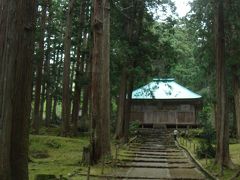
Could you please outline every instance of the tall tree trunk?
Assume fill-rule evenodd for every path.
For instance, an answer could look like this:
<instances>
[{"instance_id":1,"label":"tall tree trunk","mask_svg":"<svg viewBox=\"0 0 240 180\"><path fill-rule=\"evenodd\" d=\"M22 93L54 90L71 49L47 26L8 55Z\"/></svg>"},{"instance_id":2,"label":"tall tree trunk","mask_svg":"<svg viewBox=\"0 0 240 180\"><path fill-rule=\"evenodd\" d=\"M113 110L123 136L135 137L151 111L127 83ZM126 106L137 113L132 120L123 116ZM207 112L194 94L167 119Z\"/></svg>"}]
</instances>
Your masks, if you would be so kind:
<instances>
[{"instance_id":1,"label":"tall tree trunk","mask_svg":"<svg viewBox=\"0 0 240 180\"><path fill-rule=\"evenodd\" d=\"M93 45L92 66L92 71L91 92L91 131L92 129L91 136L91 159L92 163L95 163L99 161L103 154L102 139L102 132L104 127L103 127L101 114L100 110L102 94L101 89L102 91L101 84L101 75L102 71L101 70L102 66L103 52L102 48L103 44L103 0L94 0L93 7Z\"/></svg>"},{"instance_id":2,"label":"tall tree trunk","mask_svg":"<svg viewBox=\"0 0 240 180\"><path fill-rule=\"evenodd\" d=\"M64 63L63 82L63 88L62 107L62 116L63 122L62 131L62 135L65 136L69 133L69 127L70 107L71 103L70 98L70 88L69 90L70 82L70 55L71 43L72 25L73 7L74 9L75 0L70 0L69 3L68 8L66 25L65 40L64 44L65 54Z\"/></svg>"},{"instance_id":3,"label":"tall tree trunk","mask_svg":"<svg viewBox=\"0 0 240 180\"><path fill-rule=\"evenodd\" d=\"M234 98L235 110L236 126L236 135L238 140L240 141L240 85L239 81L240 81L237 75L237 70L239 69L237 65L236 65L232 68L233 76L233 90Z\"/></svg>"},{"instance_id":4,"label":"tall tree trunk","mask_svg":"<svg viewBox=\"0 0 240 180\"><path fill-rule=\"evenodd\" d=\"M48 3L48 11L49 13L48 18L48 22L47 33L48 31L47 42L46 59L45 74L46 72L46 111L45 126L48 127L50 122L51 122L51 117L52 99L52 92L51 77L52 79L50 72L50 68L51 50L51 27L50 25L52 20L52 16L53 10L51 9L52 5L52 4L51 0L49 0Z\"/></svg>"},{"instance_id":5,"label":"tall tree trunk","mask_svg":"<svg viewBox=\"0 0 240 180\"><path fill-rule=\"evenodd\" d=\"M73 100L72 117L73 128L72 130L74 135L77 135L77 124L79 115L80 105L81 88L79 81L80 81L80 76L81 70L80 65L81 67L81 62L80 45L77 49L77 59L76 72L74 94Z\"/></svg>"},{"instance_id":6,"label":"tall tree trunk","mask_svg":"<svg viewBox=\"0 0 240 180\"><path fill-rule=\"evenodd\" d=\"M216 121L217 146L216 153L216 161L221 167L224 166L230 166L232 165L231 160L229 154L229 135L228 114L227 107L226 84L226 65L224 57L225 51L225 47L224 49L225 44L224 37L225 39L224 30L224 15L223 0L219 0L221 1L216 1L217 5L216 16L216 71L216 117L215 115Z\"/></svg>"},{"instance_id":7,"label":"tall tree trunk","mask_svg":"<svg viewBox=\"0 0 240 180\"><path fill-rule=\"evenodd\" d=\"M11 146L12 117L13 113L12 107L12 103L10 100L13 94L13 88L14 74L13 76L14 71L14 67L15 59L11 55L16 52L11 49L16 47L15 43L17 43L15 36L19 35L19 32L15 32L15 28L16 24L12 23L17 19L17 16L13 14L16 9L16 4L14 1L10 1L4 0L6 1L0 1L0 25L1 23L0 30L0 88L0 176L3 180L7 180L11 178L10 150ZM9 43L11 43L9 48ZM8 38L11 37L11 39Z\"/></svg>"},{"instance_id":8,"label":"tall tree trunk","mask_svg":"<svg viewBox=\"0 0 240 180\"><path fill-rule=\"evenodd\" d=\"M39 58L37 64L36 80L35 93L34 105L33 120L33 130L37 135L39 131L40 121L40 102L41 90L42 78L42 74L44 58L44 36L46 25L47 4L46 0L43 0L43 3L41 17L40 38L39 43Z\"/></svg>"},{"instance_id":9,"label":"tall tree trunk","mask_svg":"<svg viewBox=\"0 0 240 180\"><path fill-rule=\"evenodd\" d=\"M115 135L116 139L120 140L121 139L124 137L124 119L125 119L124 115L125 105L126 89L127 78L126 74L126 70L123 70L122 75L121 73L120 88L118 102L118 106L117 123Z\"/></svg>"},{"instance_id":10,"label":"tall tree trunk","mask_svg":"<svg viewBox=\"0 0 240 180\"><path fill-rule=\"evenodd\" d=\"M85 63L86 65L84 69L85 77L88 81L85 85L83 89L83 96L82 113L82 117L80 122L80 126L84 131L88 131L91 127L91 120L90 116L91 100L91 89L92 63L92 40L93 35L91 30L91 26L88 26L85 30L84 34L87 35L89 31L91 32L88 37L89 38L85 38L84 45L86 45L85 54ZM92 2L88 1L87 0L86 11L86 24L91 25L92 15Z\"/></svg>"},{"instance_id":11,"label":"tall tree trunk","mask_svg":"<svg viewBox=\"0 0 240 180\"><path fill-rule=\"evenodd\" d=\"M125 104L125 108L124 115L125 119L124 124L124 142L127 143L129 138L129 127L131 112L132 99L133 85L133 78L131 77L129 77L127 89L127 98Z\"/></svg>"},{"instance_id":12,"label":"tall tree trunk","mask_svg":"<svg viewBox=\"0 0 240 180\"><path fill-rule=\"evenodd\" d=\"M109 0L103 0L103 37L102 54L101 75L101 86L100 113L102 122L102 155L104 155L111 154L110 139L110 76L109 78L110 72L110 4Z\"/></svg>"},{"instance_id":13,"label":"tall tree trunk","mask_svg":"<svg viewBox=\"0 0 240 180\"><path fill-rule=\"evenodd\" d=\"M44 117L43 119L45 108L45 103L46 97L45 99L46 95L46 85L44 77L42 80L41 93L40 105L39 120L39 129L42 124L43 122ZM45 78L44 71L43 73L43 74Z\"/></svg>"},{"instance_id":14,"label":"tall tree trunk","mask_svg":"<svg viewBox=\"0 0 240 180\"><path fill-rule=\"evenodd\" d=\"M91 123L87 122L88 119L89 121L89 105L91 90L90 83L89 83L83 87L83 95L82 112L82 116L80 124L80 127L85 131L87 131L89 126L86 125ZM92 79L90 78L91 76L91 63L90 65L91 61L91 55L90 57L86 57L86 59L89 59L86 62L86 68L85 72L88 79Z\"/></svg>"},{"instance_id":15,"label":"tall tree trunk","mask_svg":"<svg viewBox=\"0 0 240 180\"><path fill-rule=\"evenodd\" d=\"M71 62L70 65L70 80L69 84L70 96L70 105L72 100L73 99L72 94L72 92L74 79L76 62ZM76 59L76 55L74 54L75 57L73 58ZM70 113L71 111L71 104L70 106Z\"/></svg>"},{"instance_id":16,"label":"tall tree trunk","mask_svg":"<svg viewBox=\"0 0 240 180\"><path fill-rule=\"evenodd\" d=\"M58 61L61 60L60 57L61 50L60 49L60 44L57 48L57 52L55 57L54 55L55 59L54 57L53 71L54 83L52 91L53 105L51 117L53 123L56 123L57 119L57 115L56 112L58 100L57 95L58 88L60 73L59 73L60 71L57 64Z\"/></svg>"},{"instance_id":17,"label":"tall tree trunk","mask_svg":"<svg viewBox=\"0 0 240 180\"><path fill-rule=\"evenodd\" d=\"M83 1L81 4L80 14L79 19L80 28L79 29L79 40L77 50L77 61L76 70L75 85L74 94L73 105L72 114L73 130L73 134L76 135L77 133L78 124L77 124L79 117L80 103L81 91L81 87L80 82L81 74L83 71L83 65L84 67L83 58L83 54L81 58L81 47L82 41L83 27L85 23L85 19L86 1Z\"/></svg>"},{"instance_id":18,"label":"tall tree trunk","mask_svg":"<svg viewBox=\"0 0 240 180\"><path fill-rule=\"evenodd\" d=\"M57 119L57 113L56 115L57 105L57 98L58 97L54 96L53 101L52 115L52 119L51 117L53 123L56 123Z\"/></svg>"},{"instance_id":19,"label":"tall tree trunk","mask_svg":"<svg viewBox=\"0 0 240 180\"><path fill-rule=\"evenodd\" d=\"M35 15L35 1L24 1L2 0L0 3L0 48L0 124L0 176L2 180L15 179L28 179L28 140L31 97L32 69L33 47L33 32L35 25L34 21Z\"/></svg>"},{"instance_id":20,"label":"tall tree trunk","mask_svg":"<svg viewBox=\"0 0 240 180\"><path fill-rule=\"evenodd\" d=\"M51 120L52 122L51 116L52 102L52 98L50 92L47 92L46 97L46 111L45 126L48 127L49 127Z\"/></svg>"}]
</instances>

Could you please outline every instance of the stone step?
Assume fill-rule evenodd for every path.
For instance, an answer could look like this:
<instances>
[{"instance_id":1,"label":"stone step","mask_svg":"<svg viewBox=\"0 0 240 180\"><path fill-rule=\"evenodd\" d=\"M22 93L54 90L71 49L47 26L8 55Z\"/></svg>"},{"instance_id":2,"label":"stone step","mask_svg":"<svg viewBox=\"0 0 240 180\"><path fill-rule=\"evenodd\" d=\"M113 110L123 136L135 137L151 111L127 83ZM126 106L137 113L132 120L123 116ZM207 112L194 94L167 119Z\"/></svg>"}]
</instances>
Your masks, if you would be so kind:
<instances>
[{"instance_id":1,"label":"stone step","mask_svg":"<svg viewBox=\"0 0 240 180\"><path fill-rule=\"evenodd\" d=\"M185 159L181 158L180 159L178 158L174 158L176 159L172 158L168 159L164 158L156 158L146 157L148 158L144 157L135 157L134 159L125 157L126 158L124 158L118 161L127 161L131 162L129 161L135 162L139 161L139 162L143 161L142 162L146 161L144 162L165 162L170 164L173 163L189 163L189 161L186 157Z\"/></svg>"},{"instance_id":2,"label":"stone step","mask_svg":"<svg viewBox=\"0 0 240 180\"><path fill-rule=\"evenodd\" d=\"M169 136L163 135L165 136L145 136L147 135L141 137L141 136L138 137L142 139L140 140L152 140L150 139L155 140L159 140L170 139L174 139L172 138L173 136L174 135Z\"/></svg>"},{"instance_id":3,"label":"stone step","mask_svg":"<svg viewBox=\"0 0 240 180\"><path fill-rule=\"evenodd\" d=\"M173 130L159 129L140 129L139 132L138 138L133 142L125 152L119 154L119 158L116 165L117 168L115 172L119 175L126 175L125 177L113 178L116 179L140 179L144 180L151 179L172 179L199 180L206 179L203 174L199 171L182 150L178 149L173 138Z\"/></svg>"},{"instance_id":4,"label":"stone step","mask_svg":"<svg viewBox=\"0 0 240 180\"><path fill-rule=\"evenodd\" d=\"M142 134L138 134L139 137L143 138L147 138L151 137L158 138L169 137L173 136L173 133L159 133L151 134L146 133Z\"/></svg>"},{"instance_id":5,"label":"stone step","mask_svg":"<svg viewBox=\"0 0 240 180\"><path fill-rule=\"evenodd\" d=\"M156 149L160 149L158 148L165 149L176 149L176 146L174 145L170 145L158 144L152 145L154 144L144 144L141 146L136 147L138 146L135 147L135 148L141 148ZM129 146L132 147L134 148L134 147L135 146Z\"/></svg>"},{"instance_id":6,"label":"stone step","mask_svg":"<svg viewBox=\"0 0 240 180\"><path fill-rule=\"evenodd\" d=\"M138 129L138 132L142 133L146 132L150 133L163 132L172 132L172 130L166 129L165 128L163 129L164 128L160 129L161 128L157 129L145 128L140 128L142 129Z\"/></svg>"},{"instance_id":7,"label":"stone step","mask_svg":"<svg viewBox=\"0 0 240 180\"><path fill-rule=\"evenodd\" d=\"M156 144L161 144L162 146L162 144L166 145L170 144L168 145L172 145L176 146L175 143L175 141L173 140L153 140L155 141L151 140L144 140L146 141L142 141L139 143L146 144L144 143L149 144L155 145Z\"/></svg>"},{"instance_id":8,"label":"stone step","mask_svg":"<svg viewBox=\"0 0 240 180\"><path fill-rule=\"evenodd\" d=\"M148 150L150 151L144 150L136 150L130 149L125 151L124 152L124 153L128 153L139 154L143 154L158 155L168 155L175 154L179 154L183 155L184 154L180 151L176 151L168 150L169 151L164 150L160 151L162 150L156 151L152 151Z\"/></svg>"},{"instance_id":9,"label":"stone step","mask_svg":"<svg viewBox=\"0 0 240 180\"><path fill-rule=\"evenodd\" d=\"M181 153L183 152L178 151L180 152L168 152L162 151L164 152L159 152L143 151L132 151L128 150L130 151L125 151L124 154L134 154L147 155L162 156L185 156Z\"/></svg>"},{"instance_id":10,"label":"stone step","mask_svg":"<svg viewBox=\"0 0 240 180\"><path fill-rule=\"evenodd\" d=\"M172 133L167 133L161 132L163 133L158 133L152 134L144 133L138 134L139 136L144 138L151 137L157 137L155 138L164 137L171 136L174 134Z\"/></svg>"},{"instance_id":11,"label":"stone step","mask_svg":"<svg viewBox=\"0 0 240 180\"><path fill-rule=\"evenodd\" d=\"M150 139L154 140L158 140L161 139L159 140L169 139L173 139L173 135L160 135L152 136L145 135L141 136L137 136L143 140L147 139L145 140L152 140Z\"/></svg>"},{"instance_id":12,"label":"stone step","mask_svg":"<svg viewBox=\"0 0 240 180\"><path fill-rule=\"evenodd\" d=\"M135 167L140 168L169 168L167 169L176 168L184 168L188 169L195 168L195 166L194 165L189 163L187 164L176 164L160 163L152 163L136 162L131 162L129 163L117 163L117 167L132 168L137 168Z\"/></svg>"},{"instance_id":13,"label":"stone step","mask_svg":"<svg viewBox=\"0 0 240 180\"><path fill-rule=\"evenodd\" d=\"M184 160L180 159L182 160L173 159L171 160L164 159L148 158L149 159L141 158L136 158L134 159L121 159L122 162L147 162L152 163L150 162L157 163L161 163L176 164L186 164L190 162L186 160Z\"/></svg>"},{"instance_id":14,"label":"stone step","mask_svg":"<svg viewBox=\"0 0 240 180\"><path fill-rule=\"evenodd\" d=\"M137 144L133 144L128 147L135 147L142 148L140 147L145 148L152 148L150 147L155 148L168 148L177 149L176 145L174 144L176 143L167 143L167 144L160 142L154 143L150 142L150 143L148 142L144 142L146 143Z\"/></svg>"},{"instance_id":15,"label":"stone step","mask_svg":"<svg viewBox=\"0 0 240 180\"><path fill-rule=\"evenodd\" d=\"M195 168L191 169L189 168L174 168L170 169L171 178L172 177L181 177L182 179L191 178L199 178L208 179L203 177L205 176L200 172L200 171Z\"/></svg>"},{"instance_id":16,"label":"stone step","mask_svg":"<svg viewBox=\"0 0 240 180\"><path fill-rule=\"evenodd\" d=\"M146 150L179 150L175 147L177 146L167 146L163 145L155 146L148 146L142 145L144 146L135 147L137 146L131 146L129 147L133 149Z\"/></svg>"},{"instance_id":17,"label":"stone step","mask_svg":"<svg viewBox=\"0 0 240 180\"><path fill-rule=\"evenodd\" d=\"M152 149L137 148L129 148L128 152L129 151L134 152L149 153L157 153L155 154L160 153L171 153L175 152L173 153L177 152L181 152L180 150L174 149L154 149L156 150Z\"/></svg>"},{"instance_id":18,"label":"stone step","mask_svg":"<svg viewBox=\"0 0 240 180\"><path fill-rule=\"evenodd\" d=\"M175 142L171 144L172 143L168 144L165 144L161 142L157 143L146 142L144 143L133 143L128 147L163 147L176 148Z\"/></svg>"},{"instance_id":19,"label":"stone step","mask_svg":"<svg viewBox=\"0 0 240 180\"><path fill-rule=\"evenodd\" d=\"M164 141L169 140L174 141L174 140L173 136L169 137L139 137L139 139L137 140L142 141L155 141L153 142L157 141L161 141L159 140Z\"/></svg>"},{"instance_id":20,"label":"stone step","mask_svg":"<svg viewBox=\"0 0 240 180\"><path fill-rule=\"evenodd\" d=\"M182 168L173 168L169 170L170 169L164 168L130 168L127 173L123 179L140 179L145 180L149 179L168 180L184 180L201 180L206 179L198 172L194 170L196 169ZM115 172L115 175L122 175L126 170L126 168L118 168L118 171ZM176 172L180 172L175 174L172 174ZM184 173L182 172L186 172L186 174Z\"/></svg>"},{"instance_id":21,"label":"stone step","mask_svg":"<svg viewBox=\"0 0 240 180\"><path fill-rule=\"evenodd\" d=\"M204 180L204 178L193 178L189 177L184 178L180 177L170 177L161 173L161 175L154 176L150 175L124 175L121 173L116 173L112 175L98 175L90 174L91 180L104 180L108 179L120 180L124 179L139 180L151 180L149 179L158 180L191 180ZM80 173L77 175L80 175L80 179L82 177L87 177L87 174L85 173ZM159 169L154 169L154 171L159 171ZM153 173L156 174L156 173L157 172Z\"/></svg>"},{"instance_id":22,"label":"stone step","mask_svg":"<svg viewBox=\"0 0 240 180\"><path fill-rule=\"evenodd\" d=\"M144 143L173 143L174 141L174 139L168 139L170 140L164 139L160 139L156 140L150 139L143 139L139 142Z\"/></svg>"},{"instance_id":23,"label":"stone step","mask_svg":"<svg viewBox=\"0 0 240 180\"><path fill-rule=\"evenodd\" d=\"M143 140L139 142L142 144L154 144L169 145L175 145L175 141L168 140L164 140L152 141L148 140L150 141L146 140Z\"/></svg>"},{"instance_id":24,"label":"stone step","mask_svg":"<svg viewBox=\"0 0 240 180\"><path fill-rule=\"evenodd\" d=\"M141 143L142 145L142 147L163 147L176 148L175 141L174 143L170 143L158 142L154 143L150 142L145 142Z\"/></svg>"},{"instance_id":25,"label":"stone step","mask_svg":"<svg viewBox=\"0 0 240 180\"><path fill-rule=\"evenodd\" d=\"M155 151L140 151L132 150L128 150L123 152L126 154L142 154L157 155L170 155L168 156L176 155L182 155L184 154L180 151L166 151L168 152L164 151L157 152Z\"/></svg>"},{"instance_id":26,"label":"stone step","mask_svg":"<svg viewBox=\"0 0 240 180\"><path fill-rule=\"evenodd\" d=\"M174 159L188 159L184 156L172 156L158 155L159 156L154 155L150 155L134 154L126 154L124 155L120 155L121 157L130 158L144 158L149 159L153 158L158 159L167 159L165 160Z\"/></svg>"}]
</instances>

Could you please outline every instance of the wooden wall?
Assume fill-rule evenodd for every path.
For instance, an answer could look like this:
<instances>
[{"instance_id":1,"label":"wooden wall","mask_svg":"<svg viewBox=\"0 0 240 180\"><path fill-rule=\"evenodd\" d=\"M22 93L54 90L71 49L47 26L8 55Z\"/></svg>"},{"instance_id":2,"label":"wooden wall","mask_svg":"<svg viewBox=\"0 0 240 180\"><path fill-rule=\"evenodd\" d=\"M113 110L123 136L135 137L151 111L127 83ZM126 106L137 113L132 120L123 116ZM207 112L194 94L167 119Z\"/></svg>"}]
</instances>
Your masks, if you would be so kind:
<instances>
[{"instance_id":1,"label":"wooden wall","mask_svg":"<svg viewBox=\"0 0 240 180\"><path fill-rule=\"evenodd\" d=\"M196 123L196 119L195 115L196 113L195 106L191 104L182 104L180 103L176 104L166 103L168 104L160 103L154 103L156 104L150 103L137 103L139 104L134 104L132 105L131 114L131 120L137 120L142 124L158 124L177 125L175 124L184 125L195 125Z\"/></svg>"}]
</instances>

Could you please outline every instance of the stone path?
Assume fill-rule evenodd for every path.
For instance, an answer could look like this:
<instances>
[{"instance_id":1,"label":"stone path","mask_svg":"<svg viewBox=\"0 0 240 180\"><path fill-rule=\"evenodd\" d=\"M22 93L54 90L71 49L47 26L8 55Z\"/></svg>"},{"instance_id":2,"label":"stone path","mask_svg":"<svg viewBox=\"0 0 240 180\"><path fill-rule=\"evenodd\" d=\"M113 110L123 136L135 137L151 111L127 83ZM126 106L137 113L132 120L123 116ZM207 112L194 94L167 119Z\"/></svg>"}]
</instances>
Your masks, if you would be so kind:
<instances>
[{"instance_id":1,"label":"stone path","mask_svg":"<svg viewBox=\"0 0 240 180\"><path fill-rule=\"evenodd\" d=\"M137 142L131 144L128 150L119 156L119 160L117 164L117 170L114 175L120 177L122 177L117 179L183 179L189 179L194 180L203 179L207 179L196 167L189 159L185 153L176 146L172 136L172 131L164 129L141 129L139 138L138 138Z\"/></svg>"}]
</instances>

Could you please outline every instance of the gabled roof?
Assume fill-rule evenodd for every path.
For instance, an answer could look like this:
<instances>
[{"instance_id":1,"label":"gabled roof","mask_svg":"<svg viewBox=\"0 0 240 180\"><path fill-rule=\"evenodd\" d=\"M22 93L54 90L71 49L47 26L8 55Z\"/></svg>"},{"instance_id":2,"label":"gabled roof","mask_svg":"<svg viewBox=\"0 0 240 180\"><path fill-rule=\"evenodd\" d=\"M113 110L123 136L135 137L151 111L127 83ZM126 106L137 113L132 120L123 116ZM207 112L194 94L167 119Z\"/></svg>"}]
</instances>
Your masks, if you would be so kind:
<instances>
[{"instance_id":1,"label":"gabled roof","mask_svg":"<svg viewBox=\"0 0 240 180\"><path fill-rule=\"evenodd\" d=\"M175 82L173 78L169 78L167 79L153 79L153 81L146 85L140 88L133 91L132 95L132 99L198 99L202 97L200 95L195 93L184 87Z\"/></svg>"}]
</instances>

